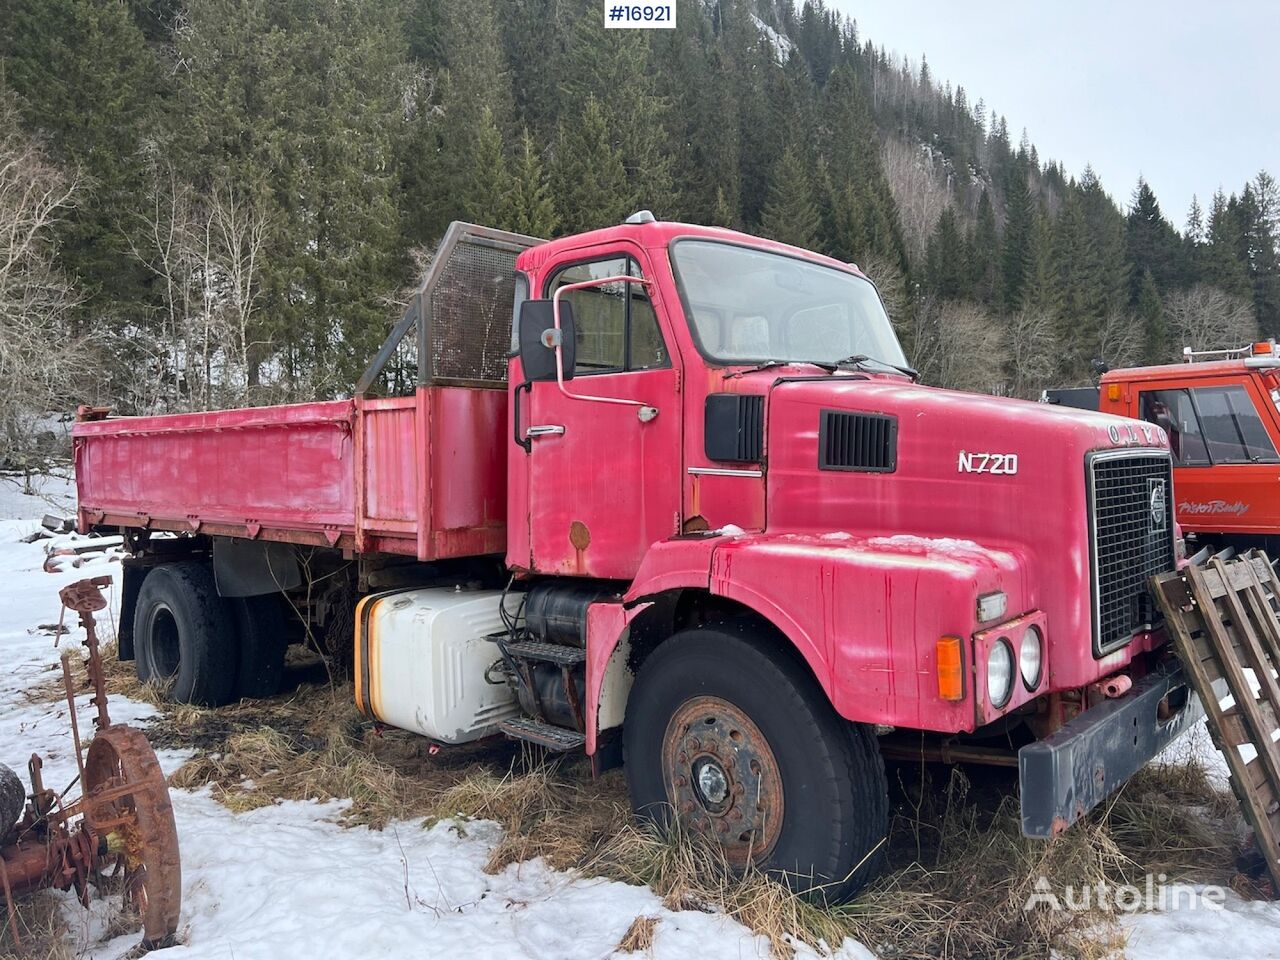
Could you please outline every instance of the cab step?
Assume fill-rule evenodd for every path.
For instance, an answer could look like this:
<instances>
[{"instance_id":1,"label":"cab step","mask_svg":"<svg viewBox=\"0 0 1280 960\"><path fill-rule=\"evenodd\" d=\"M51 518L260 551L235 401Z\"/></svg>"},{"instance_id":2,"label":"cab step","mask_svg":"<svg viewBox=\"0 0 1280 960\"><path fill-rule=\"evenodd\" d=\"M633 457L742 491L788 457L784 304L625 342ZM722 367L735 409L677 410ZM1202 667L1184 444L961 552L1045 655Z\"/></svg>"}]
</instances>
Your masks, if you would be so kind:
<instances>
[{"instance_id":1,"label":"cab step","mask_svg":"<svg viewBox=\"0 0 1280 960\"><path fill-rule=\"evenodd\" d=\"M527 741L544 747L553 751L562 752L580 749L585 743L585 736L578 731L545 723L528 717L505 720L499 724L499 729L510 738Z\"/></svg>"},{"instance_id":2,"label":"cab step","mask_svg":"<svg viewBox=\"0 0 1280 960\"><path fill-rule=\"evenodd\" d=\"M584 662L586 657L585 650L577 647L534 641L524 641L507 644L506 649L511 656L524 659L548 662L563 666L573 666Z\"/></svg>"}]
</instances>

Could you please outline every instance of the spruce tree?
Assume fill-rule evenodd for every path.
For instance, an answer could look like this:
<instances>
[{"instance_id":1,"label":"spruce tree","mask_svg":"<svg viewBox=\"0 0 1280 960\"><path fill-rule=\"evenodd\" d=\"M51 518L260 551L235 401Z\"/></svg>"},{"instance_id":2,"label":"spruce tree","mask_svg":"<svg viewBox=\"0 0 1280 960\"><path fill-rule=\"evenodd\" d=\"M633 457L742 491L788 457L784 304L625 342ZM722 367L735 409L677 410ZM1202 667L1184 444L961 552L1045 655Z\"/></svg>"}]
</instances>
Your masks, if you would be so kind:
<instances>
[{"instance_id":1,"label":"spruce tree","mask_svg":"<svg viewBox=\"0 0 1280 960\"><path fill-rule=\"evenodd\" d=\"M1165 220L1153 191L1144 179L1139 178L1126 222L1126 253L1130 267L1130 302L1136 306L1148 273L1158 289L1172 289L1176 276L1181 242L1174 228Z\"/></svg>"},{"instance_id":2,"label":"spruce tree","mask_svg":"<svg viewBox=\"0 0 1280 960\"><path fill-rule=\"evenodd\" d=\"M788 145L774 169L762 215L760 230L763 235L783 243L811 249L816 243L820 223L819 212L813 200L813 190L809 175L800 160L795 147Z\"/></svg>"},{"instance_id":3,"label":"spruce tree","mask_svg":"<svg viewBox=\"0 0 1280 960\"><path fill-rule=\"evenodd\" d=\"M144 144L163 143L164 135L152 129L164 91L163 75L124 3L95 0L28 0L0 12L0 76L17 95L29 128L43 136L56 160L79 176L78 201L57 226L56 237L62 264L88 299L73 318L80 330L93 317L111 316L121 326L143 320L149 274L131 253L130 241L148 207L144 186Z\"/></svg>"},{"instance_id":4,"label":"spruce tree","mask_svg":"<svg viewBox=\"0 0 1280 960\"><path fill-rule=\"evenodd\" d=\"M1060 315L1062 306L1057 276L1058 266L1055 261L1052 224L1049 217L1042 211L1036 211L1028 243L1027 265L1022 294L1022 308L1053 319Z\"/></svg>"},{"instance_id":5,"label":"spruce tree","mask_svg":"<svg viewBox=\"0 0 1280 960\"><path fill-rule=\"evenodd\" d=\"M515 167L512 212L510 221L511 229L519 233L540 238L549 238L555 235L559 221L549 181L546 175L532 136L527 129L523 133Z\"/></svg>"},{"instance_id":6,"label":"spruce tree","mask_svg":"<svg viewBox=\"0 0 1280 960\"><path fill-rule=\"evenodd\" d=\"M563 125L558 137L552 179L565 232L577 232L600 228L621 222L634 209L636 197L631 190L620 152L612 143L602 103L589 94L578 118Z\"/></svg>"},{"instance_id":7,"label":"spruce tree","mask_svg":"<svg viewBox=\"0 0 1280 960\"><path fill-rule=\"evenodd\" d=\"M1136 317L1142 328L1144 340L1144 361L1153 364L1168 362L1172 356L1161 298L1152 271L1144 268L1136 305Z\"/></svg>"},{"instance_id":8,"label":"spruce tree","mask_svg":"<svg viewBox=\"0 0 1280 960\"><path fill-rule=\"evenodd\" d=\"M515 213L515 187L505 155L503 139L491 110L486 105L481 111L467 149L463 154L463 203L465 218L473 222L505 229L514 229Z\"/></svg>"},{"instance_id":9,"label":"spruce tree","mask_svg":"<svg viewBox=\"0 0 1280 960\"><path fill-rule=\"evenodd\" d=\"M970 244L971 271L970 288L975 299L989 306L998 306L1001 300L1000 287L1000 241L994 212L988 192L984 189L980 195L975 223Z\"/></svg>"},{"instance_id":10,"label":"spruce tree","mask_svg":"<svg viewBox=\"0 0 1280 960\"><path fill-rule=\"evenodd\" d=\"M1261 332L1268 336L1280 336L1280 251L1278 245L1280 226L1280 193L1274 180L1266 171L1261 171L1246 187L1241 199L1247 201L1243 208L1248 264L1255 312Z\"/></svg>"},{"instance_id":11,"label":"spruce tree","mask_svg":"<svg viewBox=\"0 0 1280 960\"><path fill-rule=\"evenodd\" d=\"M1001 287L1005 309L1012 311L1022 304L1024 287L1030 263L1030 248L1034 211L1033 204L1027 182L1027 173L1022 163L1014 163L1005 182L1006 220L1001 252Z\"/></svg>"},{"instance_id":12,"label":"spruce tree","mask_svg":"<svg viewBox=\"0 0 1280 960\"><path fill-rule=\"evenodd\" d=\"M945 299L958 299L966 292L969 264L963 236L959 228L955 211L952 206L948 206L941 215L928 243L926 255L925 274L928 287L939 296Z\"/></svg>"},{"instance_id":13,"label":"spruce tree","mask_svg":"<svg viewBox=\"0 0 1280 960\"><path fill-rule=\"evenodd\" d=\"M1247 242L1244 230L1237 216L1238 202L1234 195L1228 200L1220 188L1214 195L1211 205L1207 229L1207 239L1203 254L1203 275L1210 284L1236 296L1249 297L1252 292L1247 263L1244 258Z\"/></svg>"}]
</instances>

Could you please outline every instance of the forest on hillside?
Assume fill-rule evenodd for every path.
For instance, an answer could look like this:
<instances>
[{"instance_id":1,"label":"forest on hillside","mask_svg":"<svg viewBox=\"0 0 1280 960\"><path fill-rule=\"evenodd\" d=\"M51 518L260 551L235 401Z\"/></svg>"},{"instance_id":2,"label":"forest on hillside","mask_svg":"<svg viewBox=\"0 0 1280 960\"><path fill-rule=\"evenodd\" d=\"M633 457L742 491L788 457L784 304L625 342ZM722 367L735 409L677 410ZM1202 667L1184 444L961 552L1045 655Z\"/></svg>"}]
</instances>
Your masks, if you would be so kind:
<instances>
[{"instance_id":1,"label":"forest on hillside","mask_svg":"<svg viewBox=\"0 0 1280 960\"><path fill-rule=\"evenodd\" d=\"M393 322L427 255L451 219L466 219L548 238L618 222L639 207L668 219L733 226L859 263L878 284L910 357L930 384L1031 397L1047 384L1087 381L1093 357L1113 364L1174 359L1183 345L1220 347L1280 333L1280 191L1268 173L1194 205L1177 228L1148 185L1109 185L1040 157L1025 132L1015 141L998 110L882 49L818 0L679 0L678 30L606 30L593 0L0 0L0 383L0 461L20 462L46 414L88 399L130 414L344 395Z\"/></svg>"}]
</instances>

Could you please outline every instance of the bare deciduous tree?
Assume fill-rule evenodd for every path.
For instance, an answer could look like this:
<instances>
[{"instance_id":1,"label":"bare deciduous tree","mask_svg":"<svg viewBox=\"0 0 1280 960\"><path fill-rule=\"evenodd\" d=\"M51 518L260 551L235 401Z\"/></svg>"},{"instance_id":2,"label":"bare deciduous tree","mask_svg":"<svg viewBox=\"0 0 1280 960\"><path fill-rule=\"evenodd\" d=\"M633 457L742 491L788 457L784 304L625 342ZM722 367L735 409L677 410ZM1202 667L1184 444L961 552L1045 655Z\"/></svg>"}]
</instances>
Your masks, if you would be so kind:
<instances>
[{"instance_id":1,"label":"bare deciduous tree","mask_svg":"<svg viewBox=\"0 0 1280 960\"><path fill-rule=\"evenodd\" d=\"M910 347L909 355L923 382L946 388L994 394L1007 392L1004 373L1009 353L998 322L979 305L970 302L940 301L930 295L919 300L899 330Z\"/></svg>"},{"instance_id":2,"label":"bare deciduous tree","mask_svg":"<svg viewBox=\"0 0 1280 960\"><path fill-rule=\"evenodd\" d=\"M1009 395L1029 399L1037 398L1045 387L1049 386L1059 361L1054 319L1050 314L1031 308L1025 308L1007 318L1003 336L1008 359L1007 388Z\"/></svg>"},{"instance_id":3,"label":"bare deciduous tree","mask_svg":"<svg viewBox=\"0 0 1280 960\"><path fill-rule=\"evenodd\" d=\"M253 338L261 261L267 233L267 219L228 184L215 184L207 194L199 194L167 167L153 170L150 204L132 253L162 281L162 303L156 329L137 332L133 343L145 359L131 404L138 409L208 409L244 401L251 386L255 386L267 344Z\"/></svg>"},{"instance_id":4,"label":"bare deciduous tree","mask_svg":"<svg viewBox=\"0 0 1280 960\"><path fill-rule=\"evenodd\" d=\"M896 138L889 138L881 149L882 163L898 212L910 258L913 263L922 262L927 244L941 214L951 202L951 193L944 177L930 156L919 146L912 146Z\"/></svg>"},{"instance_id":5,"label":"bare deciduous tree","mask_svg":"<svg viewBox=\"0 0 1280 960\"><path fill-rule=\"evenodd\" d=\"M77 184L47 162L36 144L19 131L17 112L10 98L0 98L0 385L0 465L30 473L42 460L34 439L51 412L67 411L74 403L89 366L90 338L74 336L68 317L78 298L74 287L57 269L52 232L57 221L73 204Z\"/></svg>"},{"instance_id":6,"label":"bare deciduous tree","mask_svg":"<svg viewBox=\"0 0 1280 960\"><path fill-rule=\"evenodd\" d=\"M1176 344L1198 350L1231 348L1248 344L1257 338L1257 322L1252 307L1246 300L1205 284L1198 284L1187 290L1170 293L1165 299L1165 313L1171 336Z\"/></svg>"}]
</instances>

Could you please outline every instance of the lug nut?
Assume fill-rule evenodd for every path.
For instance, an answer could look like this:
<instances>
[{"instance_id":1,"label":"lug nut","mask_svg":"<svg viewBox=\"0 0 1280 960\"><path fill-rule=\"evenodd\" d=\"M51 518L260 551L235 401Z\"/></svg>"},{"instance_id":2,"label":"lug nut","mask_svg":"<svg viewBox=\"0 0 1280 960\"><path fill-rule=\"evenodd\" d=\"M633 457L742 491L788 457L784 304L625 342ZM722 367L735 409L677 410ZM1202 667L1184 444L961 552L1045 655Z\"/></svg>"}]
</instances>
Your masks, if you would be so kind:
<instances>
[{"instance_id":1,"label":"lug nut","mask_svg":"<svg viewBox=\"0 0 1280 960\"><path fill-rule=\"evenodd\" d=\"M716 821L716 829L720 834L725 834L729 831L729 826L727 822L723 820Z\"/></svg>"},{"instance_id":2,"label":"lug nut","mask_svg":"<svg viewBox=\"0 0 1280 960\"><path fill-rule=\"evenodd\" d=\"M685 742L689 751L697 751L700 746L700 740L696 737L691 737Z\"/></svg>"},{"instance_id":3,"label":"lug nut","mask_svg":"<svg viewBox=\"0 0 1280 960\"><path fill-rule=\"evenodd\" d=\"M686 786L688 782L685 776L682 775L675 778L675 785L682 788Z\"/></svg>"},{"instance_id":4,"label":"lug nut","mask_svg":"<svg viewBox=\"0 0 1280 960\"><path fill-rule=\"evenodd\" d=\"M683 763L687 763L687 754L683 752L679 752L677 756L678 762Z\"/></svg>"},{"instance_id":5,"label":"lug nut","mask_svg":"<svg viewBox=\"0 0 1280 960\"><path fill-rule=\"evenodd\" d=\"M738 820L742 819L742 814L741 810L735 808L731 811L729 815L731 819Z\"/></svg>"},{"instance_id":6,"label":"lug nut","mask_svg":"<svg viewBox=\"0 0 1280 960\"><path fill-rule=\"evenodd\" d=\"M693 802L689 800L685 800L680 804L679 809L681 813L686 814L692 813L695 807Z\"/></svg>"}]
</instances>

